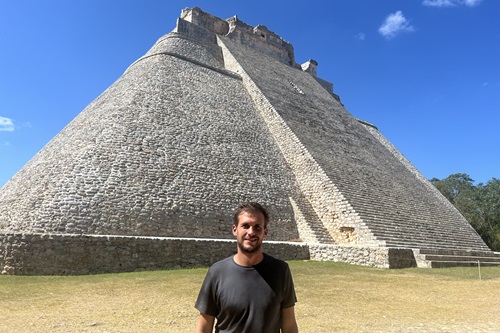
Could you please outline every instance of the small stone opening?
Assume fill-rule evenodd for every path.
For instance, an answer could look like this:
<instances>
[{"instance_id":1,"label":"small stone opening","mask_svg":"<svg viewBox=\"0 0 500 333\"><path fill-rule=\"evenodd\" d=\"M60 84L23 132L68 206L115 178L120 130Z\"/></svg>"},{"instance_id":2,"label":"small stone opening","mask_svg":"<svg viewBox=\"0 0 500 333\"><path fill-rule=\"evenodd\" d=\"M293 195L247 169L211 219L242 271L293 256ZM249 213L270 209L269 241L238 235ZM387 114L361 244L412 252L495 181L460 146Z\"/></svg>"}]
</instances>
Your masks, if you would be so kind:
<instances>
[{"instance_id":1,"label":"small stone opening","mask_svg":"<svg viewBox=\"0 0 500 333\"><path fill-rule=\"evenodd\" d=\"M342 240L347 241L351 241L355 239L355 228L353 227L340 227L339 229Z\"/></svg>"}]
</instances>

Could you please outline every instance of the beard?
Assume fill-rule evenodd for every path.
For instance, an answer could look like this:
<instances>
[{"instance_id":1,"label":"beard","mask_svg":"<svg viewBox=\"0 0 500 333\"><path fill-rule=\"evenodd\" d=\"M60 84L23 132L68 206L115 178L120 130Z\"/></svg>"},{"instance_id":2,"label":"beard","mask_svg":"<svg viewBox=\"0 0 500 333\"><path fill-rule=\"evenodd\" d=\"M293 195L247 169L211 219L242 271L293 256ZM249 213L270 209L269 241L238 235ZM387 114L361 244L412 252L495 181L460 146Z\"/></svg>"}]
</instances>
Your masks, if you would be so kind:
<instances>
[{"instance_id":1,"label":"beard","mask_svg":"<svg viewBox=\"0 0 500 333\"><path fill-rule=\"evenodd\" d=\"M261 248L262 247L262 243L260 242L256 242L258 243L254 246L245 247L244 242L244 240L240 242L238 242L238 246L240 250L244 253L248 253L249 254L258 252Z\"/></svg>"}]
</instances>

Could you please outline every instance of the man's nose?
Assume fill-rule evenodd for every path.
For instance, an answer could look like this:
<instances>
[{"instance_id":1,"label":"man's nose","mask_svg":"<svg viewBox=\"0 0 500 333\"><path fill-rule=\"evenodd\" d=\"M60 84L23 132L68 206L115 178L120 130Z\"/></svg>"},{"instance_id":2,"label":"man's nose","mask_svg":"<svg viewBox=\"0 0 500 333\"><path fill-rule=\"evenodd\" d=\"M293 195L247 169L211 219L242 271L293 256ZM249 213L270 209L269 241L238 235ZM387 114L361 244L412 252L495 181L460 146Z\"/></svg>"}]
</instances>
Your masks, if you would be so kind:
<instances>
[{"instance_id":1,"label":"man's nose","mask_svg":"<svg viewBox=\"0 0 500 333\"><path fill-rule=\"evenodd\" d=\"M249 227L247 231L247 232L249 235L253 235L255 232L255 231L254 227Z\"/></svg>"}]
</instances>

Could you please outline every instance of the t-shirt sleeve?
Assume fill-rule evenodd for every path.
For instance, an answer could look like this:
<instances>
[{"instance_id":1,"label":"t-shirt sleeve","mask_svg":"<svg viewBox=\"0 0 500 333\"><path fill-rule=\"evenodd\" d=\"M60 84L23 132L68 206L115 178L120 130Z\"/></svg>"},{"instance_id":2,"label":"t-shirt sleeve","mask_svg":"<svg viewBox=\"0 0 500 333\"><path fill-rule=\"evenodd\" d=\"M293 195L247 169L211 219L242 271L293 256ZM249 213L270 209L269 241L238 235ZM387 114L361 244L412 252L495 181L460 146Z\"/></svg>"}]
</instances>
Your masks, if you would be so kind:
<instances>
[{"instance_id":1,"label":"t-shirt sleeve","mask_svg":"<svg viewBox=\"0 0 500 333\"><path fill-rule=\"evenodd\" d=\"M209 269L201 287L195 304L195 308L199 310L203 314L209 315L215 317L218 313L217 305L215 297L216 293L215 294L214 277L210 268Z\"/></svg>"},{"instance_id":2,"label":"t-shirt sleeve","mask_svg":"<svg viewBox=\"0 0 500 333\"><path fill-rule=\"evenodd\" d=\"M281 308L286 308L294 306L297 301L294 285L292 275L288 265L287 266L285 271L284 282L284 289L283 300L281 306Z\"/></svg>"}]
</instances>

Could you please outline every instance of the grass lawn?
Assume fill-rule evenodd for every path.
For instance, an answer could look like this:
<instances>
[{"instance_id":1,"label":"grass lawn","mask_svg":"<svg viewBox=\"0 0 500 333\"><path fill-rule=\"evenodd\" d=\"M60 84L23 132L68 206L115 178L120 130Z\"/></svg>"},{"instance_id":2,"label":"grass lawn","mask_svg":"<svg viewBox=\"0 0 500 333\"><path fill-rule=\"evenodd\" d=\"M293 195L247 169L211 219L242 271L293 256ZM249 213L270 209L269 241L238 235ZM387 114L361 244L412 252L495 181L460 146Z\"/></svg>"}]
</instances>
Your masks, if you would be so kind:
<instances>
[{"instance_id":1,"label":"grass lawn","mask_svg":"<svg viewBox=\"0 0 500 333\"><path fill-rule=\"evenodd\" d=\"M500 332L500 267L481 267L481 281L477 268L420 269L386 270L356 266L340 263L291 261L290 265L294 278L298 300L296 314L301 333L315 332ZM207 269L193 269L82 276L50 276L38 277L16 276L0 276L0 332L193 332L198 316L193 304Z\"/></svg>"}]
</instances>

